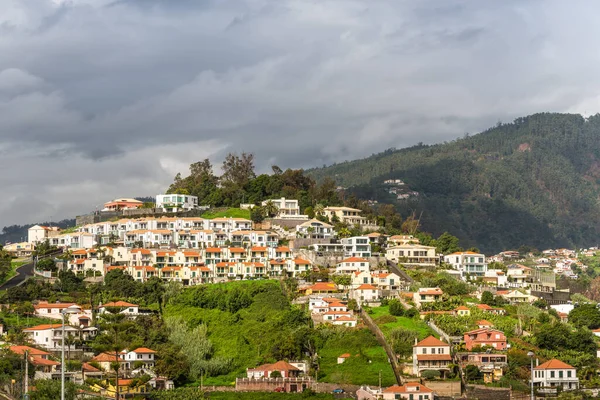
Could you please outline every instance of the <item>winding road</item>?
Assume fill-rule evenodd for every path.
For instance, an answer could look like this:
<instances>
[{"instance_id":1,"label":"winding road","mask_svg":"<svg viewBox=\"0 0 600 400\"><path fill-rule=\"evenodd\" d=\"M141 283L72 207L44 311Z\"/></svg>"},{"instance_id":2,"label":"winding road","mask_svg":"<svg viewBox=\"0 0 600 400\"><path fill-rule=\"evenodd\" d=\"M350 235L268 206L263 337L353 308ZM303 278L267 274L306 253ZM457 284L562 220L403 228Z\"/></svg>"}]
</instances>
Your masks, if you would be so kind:
<instances>
[{"instance_id":1,"label":"winding road","mask_svg":"<svg viewBox=\"0 0 600 400\"><path fill-rule=\"evenodd\" d=\"M33 270L34 266L33 262L23 265L17 269L17 275L12 278L6 282L2 285L0 285L0 290L6 290L18 286L22 284L30 277L34 275L34 271Z\"/></svg>"}]
</instances>

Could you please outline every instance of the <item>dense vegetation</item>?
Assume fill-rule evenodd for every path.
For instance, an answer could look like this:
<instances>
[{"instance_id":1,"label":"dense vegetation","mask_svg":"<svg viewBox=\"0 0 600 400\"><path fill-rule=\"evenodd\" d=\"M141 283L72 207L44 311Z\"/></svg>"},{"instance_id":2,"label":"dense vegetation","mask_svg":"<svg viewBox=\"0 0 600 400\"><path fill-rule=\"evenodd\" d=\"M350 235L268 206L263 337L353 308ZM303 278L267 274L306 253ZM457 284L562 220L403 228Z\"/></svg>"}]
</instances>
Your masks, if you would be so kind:
<instances>
[{"instance_id":1,"label":"dense vegetation","mask_svg":"<svg viewBox=\"0 0 600 400\"><path fill-rule=\"evenodd\" d=\"M200 374L204 374L204 382L209 385L233 384L236 377L244 376L247 368L284 359L291 360L308 358L311 363L311 375L334 383L377 384L380 369L385 383L393 384L394 378L385 353L372 334L366 329L337 328L322 326L313 328L307 311L291 304L278 281L242 281L187 288L169 301L164 310L165 319L171 333L170 340L186 351L181 353L189 366L189 380L199 380ZM338 366L337 356L350 352L356 356L349 362ZM178 332L178 337L173 336L173 332Z\"/></svg>"},{"instance_id":2,"label":"dense vegetation","mask_svg":"<svg viewBox=\"0 0 600 400\"><path fill-rule=\"evenodd\" d=\"M337 164L324 168L310 170L306 173L318 181L333 178L360 198L375 199L381 202L394 202L404 216L416 211L424 229L437 235L449 230L468 246L478 246L487 253L516 248L523 244L541 248L557 246L585 246L595 244L600 230L600 206L597 202L600 184L600 114L585 119L579 115L545 113L517 119L512 123L500 124L479 134L432 146L420 145L400 150L391 149L365 159ZM419 197L398 201L386 191L384 179L401 179L413 190L419 192Z\"/></svg>"}]
</instances>

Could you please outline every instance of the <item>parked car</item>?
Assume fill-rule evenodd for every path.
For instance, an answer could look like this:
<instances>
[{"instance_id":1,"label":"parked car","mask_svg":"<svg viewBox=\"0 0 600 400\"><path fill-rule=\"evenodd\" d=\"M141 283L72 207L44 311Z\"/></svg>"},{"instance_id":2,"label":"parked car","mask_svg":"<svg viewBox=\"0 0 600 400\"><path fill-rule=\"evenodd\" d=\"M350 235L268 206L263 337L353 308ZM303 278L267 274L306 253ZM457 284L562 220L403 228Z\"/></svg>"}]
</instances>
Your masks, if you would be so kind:
<instances>
[{"instance_id":1,"label":"parked car","mask_svg":"<svg viewBox=\"0 0 600 400\"><path fill-rule=\"evenodd\" d=\"M340 394L345 393L345 390L341 388L337 388L333 390L332 393L336 394Z\"/></svg>"},{"instance_id":2,"label":"parked car","mask_svg":"<svg viewBox=\"0 0 600 400\"><path fill-rule=\"evenodd\" d=\"M286 392L286 391L285 387L278 387L273 390L276 392Z\"/></svg>"}]
</instances>

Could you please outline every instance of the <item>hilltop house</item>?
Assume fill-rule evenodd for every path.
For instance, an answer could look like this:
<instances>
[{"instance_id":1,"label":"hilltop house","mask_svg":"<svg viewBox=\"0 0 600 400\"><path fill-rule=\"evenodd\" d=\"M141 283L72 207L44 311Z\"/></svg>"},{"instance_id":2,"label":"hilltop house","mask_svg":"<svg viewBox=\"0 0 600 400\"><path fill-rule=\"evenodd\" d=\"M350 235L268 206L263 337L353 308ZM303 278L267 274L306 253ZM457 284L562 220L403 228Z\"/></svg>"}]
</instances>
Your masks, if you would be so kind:
<instances>
[{"instance_id":1,"label":"hilltop house","mask_svg":"<svg viewBox=\"0 0 600 400\"><path fill-rule=\"evenodd\" d=\"M156 352L150 349L141 347L131 351L124 350L120 355L121 359L125 361L125 364L128 369L134 369L136 364L139 365L143 368L150 368L154 367L155 361L155 356Z\"/></svg>"},{"instance_id":2,"label":"hilltop house","mask_svg":"<svg viewBox=\"0 0 600 400\"><path fill-rule=\"evenodd\" d=\"M413 299L417 307L420 308L422 304L429 303L439 302L442 298L443 292L438 286L434 288L419 288L418 291L413 294Z\"/></svg>"},{"instance_id":3,"label":"hilltop house","mask_svg":"<svg viewBox=\"0 0 600 400\"><path fill-rule=\"evenodd\" d=\"M352 295L359 305L360 304L374 302L379 300L381 296L381 291L376 287L370 284L363 284L358 287L352 291Z\"/></svg>"},{"instance_id":4,"label":"hilltop house","mask_svg":"<svg viewBox=\"0 0 600 400\"><path fill-rule=\"evenodd\" d=\"M406 266L423 267L435 267L439 262L439 258L436 254L436 248L431 246L426 246L418 244L405 244L397 246L387 247L385 255L386 259Z\"/></svg>"},{"instance_id":5,"label":"hilltop house","mask_svg":"<svg viewBox=\"0 0 600 400\"><path fill-rule=\"evenodd\" d=\"M544 388L559 388L565 391L579 389L579 381L575 368L557 359L553 359L533 368L534 370L533 383L535 387Z\"/></svg>"},{"instance_id":6,"label":"hilltop house","mask_svg":"<svg viewBox=\"0 0 600 400\"><path fill-rule=\"evenodd\" d=\"M38 346L52 351L61 349L62 339L62 324L43 324L24 329L22 332L26 334L30 342ZM79 336L79 329L66 325L65 328L65 335Z\"/></svg>"},{"instance_id":7,"label":"hilltop house","mask_svg":"<svg viewBox=\"0 0 600 400\"><path fill-rule=\"evenodd\" d=\"M316 239L331 238L334 234L334 226L316 219L312 219L301 224L296 226L296 231L298 235L304 236L310 238Z\"/></svg>"},{"instance_id":8,"label":"hilltop house","mask_svg":"<svg viewBox=\"0 0 600 400\"><path fill-rule=\"evenodd\" d=\"M496 350L507 350L507 339L503 332L492 328L484 327L464 333L465 348L470 351L476 347L483 347L488 346L493 348Z\"/></svg>"},{"instance_id":9,"label":"hilltop house","mask_svg":"<svg viewBox=\"0 0 600 400\"><path fill-rule=\"evenodd\" d=\"M270 378L275 371L279 372L280 376L284 378L298 377L302 371L296 367L285 361L279 361L273 364L265 364L252 369L248 368L247 371L247 377L256 379L265 378Z\"/></svg>"},{"instance_id":10,"label":"hilltop house","mask_svg":"<svg viewBox=\"0 0 600 400\"><path fill-rule=\"evenodd\" d=\"M425 339L417 343L413 347L413 374L421 377L421 372L427 370L434 370L439 371L443 376L449 369L449 365L452 360L450 352L450 345L432 336L430 336Z\"/></svg>"},{"instance_id":11,"label":"hilltop house","mask_svg":"<svg viewBox=\"0 0 600 400\"><path fill-rule=\"evenodd\" d=\"M464 280L467 276L478 277L483 277L487 270L487 265L485 255L469 251L464 252L457 252L444 256L444 262L451 265L456 270L460 271Z\"/></svg>"},{"instance_id":12,"label":"hilltop house","mask_svg":"<svg viewBox=\"0 0 600 400\"><path fill-rule=\"evenodd\" d=\"M370 267L369 260L359 257L351 257L343 260L337 264L335 274L350 274L358 271L363 272L368 272Z\"/></svg>"},{"instance_id":13,"label":"hilltop house","mask_svg":"<svg viewBox=\"0 0 600 400\"><path fill-rule=\"evenodd\" d=\"M386 400L394 400L398 399L407 400L433 400L435 395L433 391L427 387L417 382L408 382L401 386L395 385L387 388L383 390L381 399Z\"/></svg>"}]
</instances>

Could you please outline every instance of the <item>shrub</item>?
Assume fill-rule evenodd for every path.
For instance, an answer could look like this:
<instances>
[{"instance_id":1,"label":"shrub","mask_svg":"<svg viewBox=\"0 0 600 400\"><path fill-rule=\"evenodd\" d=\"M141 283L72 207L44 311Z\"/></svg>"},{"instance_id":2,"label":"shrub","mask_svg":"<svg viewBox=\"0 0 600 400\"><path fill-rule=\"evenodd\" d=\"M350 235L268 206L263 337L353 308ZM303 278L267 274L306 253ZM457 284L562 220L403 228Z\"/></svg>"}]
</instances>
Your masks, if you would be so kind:
<instances>
[{"instance_id":1,"label":"shrub","mask_svg":"<svg viewBox=\"0 0 600 400\"><path fill-rule=\"evenodd\" d=\"M425 379L435 379L440 377L441 375L440 371L434 370L426 370L421 373L421 376Z\"/></svg>"},{"instance_id":2,"label":"shrub","mask_svg":"<svg viewBox=\"0 0 600 400\"><path fill-rule=\"evenodd\" d=\"M405 314L405 310L401 303L399 301L395 300L391 300L389 303L389 311L391 315L396 316L402 316Z\"/></svg>"}]
</instances>

